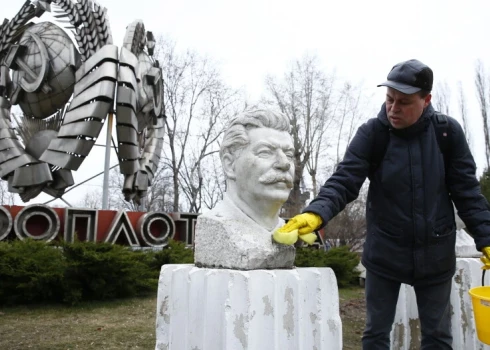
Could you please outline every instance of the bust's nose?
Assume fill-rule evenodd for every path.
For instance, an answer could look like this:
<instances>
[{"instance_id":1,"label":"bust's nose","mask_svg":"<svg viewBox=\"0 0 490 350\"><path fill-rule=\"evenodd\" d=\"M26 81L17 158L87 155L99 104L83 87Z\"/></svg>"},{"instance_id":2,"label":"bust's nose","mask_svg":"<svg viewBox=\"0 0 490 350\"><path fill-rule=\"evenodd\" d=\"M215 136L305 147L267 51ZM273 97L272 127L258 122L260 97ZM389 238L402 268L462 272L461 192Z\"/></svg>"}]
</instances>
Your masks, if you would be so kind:
<instances>
[{"instance_id":1,"label":"bust's nose","mask_svg":"<svg viewBox=\"0 0 490 350\"><path fill-rule=\"evenodd\" d=\"M285 153L281 150L280 149L277 155L277 159L275 163L273 164L274 168L285 171L289 170L291 167L290 161L289 160Z\"/></svg>"}]
</instances>

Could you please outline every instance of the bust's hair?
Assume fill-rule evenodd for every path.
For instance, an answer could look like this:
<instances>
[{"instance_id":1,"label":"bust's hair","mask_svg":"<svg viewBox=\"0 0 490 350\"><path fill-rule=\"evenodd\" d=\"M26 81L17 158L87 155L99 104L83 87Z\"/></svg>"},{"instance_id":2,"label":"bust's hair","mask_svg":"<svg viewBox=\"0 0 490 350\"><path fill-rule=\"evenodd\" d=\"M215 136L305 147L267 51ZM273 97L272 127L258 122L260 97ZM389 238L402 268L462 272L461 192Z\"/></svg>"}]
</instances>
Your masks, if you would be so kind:
<instances>
[{"instance_id":1,"label":"bust's hair","mask_svg":"<svg viewBox=\"0 0 490 350\"><path fill-rule=\"evenodd\" d=\"M254 110L246 111L231 120L225 133L223 139L220 149L220 157L222 161L224 155L231 154L235 159L239 154L239 152L249 144L249 140L248 131L255 128L269 128L281 131L289 132L290 128L290 123L288 117L282 113L269 110L256 109L258 110Z\"/></svg>"}]
</instances>

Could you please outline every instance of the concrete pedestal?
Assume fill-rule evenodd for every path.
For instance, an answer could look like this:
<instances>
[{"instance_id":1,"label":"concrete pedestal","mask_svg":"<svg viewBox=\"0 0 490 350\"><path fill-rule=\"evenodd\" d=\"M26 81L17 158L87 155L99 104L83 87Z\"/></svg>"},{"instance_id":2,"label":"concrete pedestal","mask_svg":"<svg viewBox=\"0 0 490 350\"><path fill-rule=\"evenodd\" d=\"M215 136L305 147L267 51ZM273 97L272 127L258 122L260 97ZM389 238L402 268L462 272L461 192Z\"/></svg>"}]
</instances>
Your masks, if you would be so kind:
<instances>
[{"instance_id":1,"label":"concrete pedestal","mask_svg":"<svg viewBox=\"0 0 490 350\"><path fill-rule=\"evenodd\" d=\"M478 258L458 258L456 273L453 279L451 298L451 319L453 338L453 348L464 350L490 350L490 346L485 345L480 342L477 337L475 328L471 298L468 293L471 288L481 286L482 264ZM396 315L391 337L391 349L402 350L415 349L420 347L420 324L418 317L417 305L414 291L412 287L407 285L402 285L399 296ZM490 285L490 277L487 276L485 285Z\"/></svg>"},{"instance_id":2,"label":"concrete pedestal","mask_svg":"<svg viewBox=\"0 0 490 350\"><path fill-rule=\"evenodd\" d=\"M244 271L224 269L197 268L193 265L164 265L161 271L158 292L156 330L156 350L240 350L244 349L257 350L342 350L342 329L339 311L339 299L336 279L332 270L328 268L300 268L288 270L260 270Z\"/></svg>"}]
</instances>

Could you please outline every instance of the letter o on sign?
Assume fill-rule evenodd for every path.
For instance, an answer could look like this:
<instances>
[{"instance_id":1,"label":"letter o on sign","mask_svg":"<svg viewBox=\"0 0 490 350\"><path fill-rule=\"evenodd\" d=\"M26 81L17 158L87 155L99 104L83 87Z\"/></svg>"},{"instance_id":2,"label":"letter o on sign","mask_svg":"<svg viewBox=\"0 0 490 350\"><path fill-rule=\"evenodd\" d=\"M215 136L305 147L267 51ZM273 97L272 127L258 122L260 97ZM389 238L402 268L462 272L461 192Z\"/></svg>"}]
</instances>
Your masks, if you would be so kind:
<instances>
[{"instance_id":1,"label":"letter o on sign","mask_svg":"<svg viewBox=\"0 0 490 350\"><path fill-rule=\"evenodd\" d=\"M137 224L137 231L148 246L155 247L162 247L168 245L168 239L173 237L175 233L175 223L167 214L160 212L149 212L140 217Z\"/></svg>"},{"instance_id":2,"label":"letter o on sign","mask_svg":"<svg viewBox=\"0 0 490 350\"><path fill-rule=\"evenodd\" d=\"M28 238L36 240L44 240L48 242L54 239L58 233L60 226L60 221L55 211L51 208L44 205L37 204L35 205L31 205L24 208L18 213L14 221L14 230L18 238L22 240Z\"/></svg>"},{"instance_id":3,"label":"letter o on sign","mask_svg":"<svg viewBox=\"0 0 490 350\"><path fill-rule=\"evenodd\" d=\"M13 221L12 217L10 213L4 206L0 206L0 241L7 237L11 230L13 225Z\"/></svg>"}]
</instances>

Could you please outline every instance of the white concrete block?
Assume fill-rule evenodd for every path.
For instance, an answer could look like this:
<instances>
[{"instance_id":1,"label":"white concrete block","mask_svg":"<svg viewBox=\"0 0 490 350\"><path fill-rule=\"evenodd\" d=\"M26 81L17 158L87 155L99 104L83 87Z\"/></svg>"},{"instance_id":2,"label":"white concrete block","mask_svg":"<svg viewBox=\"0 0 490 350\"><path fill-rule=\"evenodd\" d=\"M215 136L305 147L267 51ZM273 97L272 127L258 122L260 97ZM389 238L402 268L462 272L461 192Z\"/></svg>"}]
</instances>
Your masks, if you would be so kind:
<instances>
[{"instance_id":1,"label":"white concrete block","mask_svg":"<svg viewBox=\"0 0 490 350\"><path fill-rule=\"evenodd\" d=\"M490 346L481 343L477 338L472 305L470 296L468 292L471 288L481 286L482 264L478 258L458 258L456 273L453 279L451 295L451 319L453 338L453 348L460 350L490 350ZM396 315L391 337L392 349L401 350L408 350L420 347L420 323L418 319L418 313L415 294L412 286L402 285L399 296ZM488 278L485 284L490 284L490 278Z\"/></svg>"},{"instance_id":2,"label":"white concrete block","mask_svg":"<svg viewBox=\"0 0 490 350\"><path fill-rule=\"evenodd\" d=\"M418 319L418 313L415 295L413 288L406 285L402 285L400 292L393 326L391 334L392 344L392 349L410 349L417 348L417 346L412 348L406 346L406 344L412 344L412 340L416 341L420 341L420 323Z\"/></svg>"},{"instance_id":3,"label":"white concrete block","mask_svg":"<svg viewBox=\"0 0 490 350\"><path fill-rule=\"evenodd\" d=\"M480 260L476 258L466 258L462 259L457 259L457 268L455 276L453 280L453 288L451 296L452 316L452 326L455 348L466 349L490 350L490 346L482 343L477 339L471 296L467 293L471 288L481 286L482 270L481 271L482 264ZM490 285L490 278L486 278L486 285Z\"/></svg>"},{"instance_id":4,"label":"white concrete block","mask_svg":"<svg viewBox=\"0 0 490 350\"><path fill-rule=\"evenodd\" d=\"M277 307L275 305L275 299L269 295L264 295L264 291L268 291L274 296L277 289L274 271L258 270L254 272L256 277L249 280L249 296L252 305L261 305L261 312L256 312L251 315L252 321L249 325L248 333L249 337L248 345L249 349L256 349L265 348L274 349L274 345L277 341L274 333Z\"/></svg>"},{"instance_id":5,"label":"white concrete block","mask_svg":"<svg viewBox=\"0 0 490 350\"><path fill-rule=\"evenodd\" d=\"M342 350L342 328L339 310L338 290L335 275L330 268L301 268L286 270L263 270L241 271L236 270L199 268L192 265L163 265L161 272L158 292L156 330L157 339L156 350L281 350Z\"/></svg>"},{"instance_id":6,"label":"white concrete block","mask_svg":"<svg viewBox=\"0 0 490 350\"><path fill-rule=\"evenodd\" d=\"M292 268L295 260L295 247L276 243L272 239L272 232L284 224L284 220L278 218L275 226L271 232L255 222L236 207L226 195L223 201L219 202L214 209L199 216L197 220L195 232L195 248L194 252L195 262L197 266L212 268L223 268L244 270Z\"/></svg>"},{"instance_id":7,"label":"white concrete block","mask_svg":"<svg viewBox=\"0 0 490 350\"><path fill-rule=\"evenodd\" d=\"M466 258L479 257L483 254L477 250L473 239L464 229L459 229L456 233L456 256L459 258Z\"/></svg>"}]
</instances>

